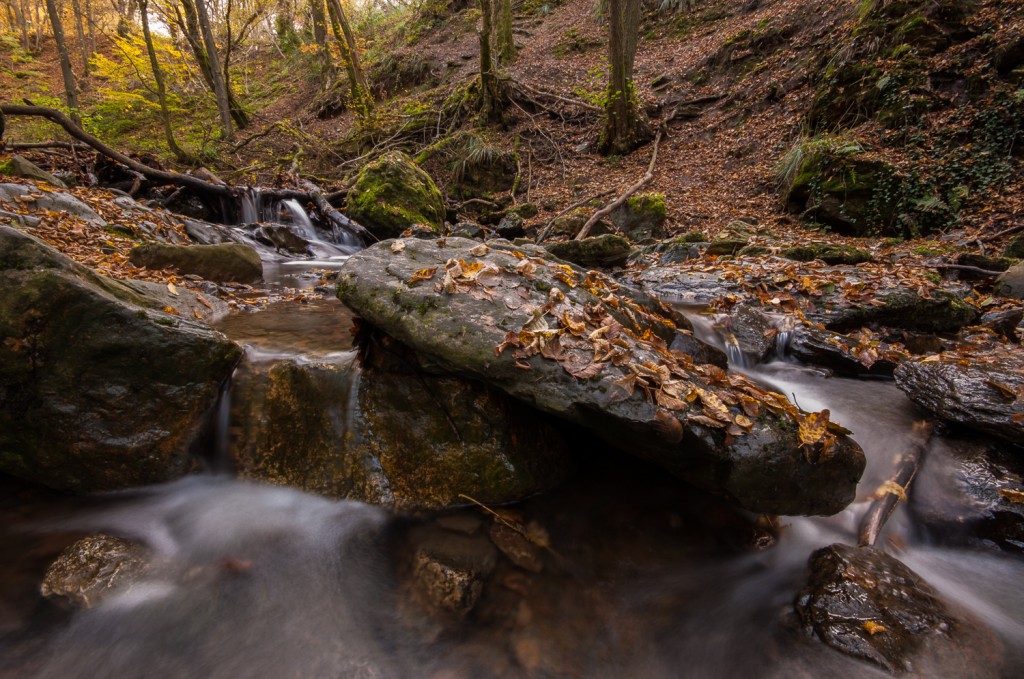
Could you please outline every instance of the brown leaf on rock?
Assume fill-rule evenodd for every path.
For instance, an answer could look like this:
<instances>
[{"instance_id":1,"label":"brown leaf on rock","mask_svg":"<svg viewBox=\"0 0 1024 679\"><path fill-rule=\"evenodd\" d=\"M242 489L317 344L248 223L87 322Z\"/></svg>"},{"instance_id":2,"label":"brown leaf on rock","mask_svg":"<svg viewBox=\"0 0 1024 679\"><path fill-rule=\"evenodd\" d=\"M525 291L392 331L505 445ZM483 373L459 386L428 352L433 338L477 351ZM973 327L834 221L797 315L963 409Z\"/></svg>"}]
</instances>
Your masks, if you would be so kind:
<instances>
[{"instance_id":1,"label":"brown leaf on rock","mask_svg":"<svg viewBox=\"0 0 1024 679\"><path fill-rule=\"evenodd\" d=\"M664 410L658 410L655 414L655 419L653 423L654 430L665 440L673 444L677 444L682 441L685 433L683 426L677 418Z\"/></svg>"}]
</instances>

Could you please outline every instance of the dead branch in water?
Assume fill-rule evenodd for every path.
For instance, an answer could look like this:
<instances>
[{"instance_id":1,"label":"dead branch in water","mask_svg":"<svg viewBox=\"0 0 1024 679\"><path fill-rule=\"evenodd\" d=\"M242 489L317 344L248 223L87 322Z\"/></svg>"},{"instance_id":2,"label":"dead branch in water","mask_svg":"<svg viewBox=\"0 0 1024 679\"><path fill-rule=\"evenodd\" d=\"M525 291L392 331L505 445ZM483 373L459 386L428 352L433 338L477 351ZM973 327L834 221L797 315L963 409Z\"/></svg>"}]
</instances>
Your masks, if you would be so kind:
<instances>
[{"instance_id":1,"label":"dead branch in water","mask_svg":"<svg viewBox=\"0 0 1024 679\"><path fill-rule=\"evenodd\" d=\"M858 536L858 546L873 546L886 522L892 514L900 500L907 501L907 491L920 467L932 433L932 423L925 421L918 421L914 426L915 439L911 445L910 450L905 453L900 460L893 478L885 482L875 493L882 493L871 505L861 521Z\"/></svg>"}]
</instances>

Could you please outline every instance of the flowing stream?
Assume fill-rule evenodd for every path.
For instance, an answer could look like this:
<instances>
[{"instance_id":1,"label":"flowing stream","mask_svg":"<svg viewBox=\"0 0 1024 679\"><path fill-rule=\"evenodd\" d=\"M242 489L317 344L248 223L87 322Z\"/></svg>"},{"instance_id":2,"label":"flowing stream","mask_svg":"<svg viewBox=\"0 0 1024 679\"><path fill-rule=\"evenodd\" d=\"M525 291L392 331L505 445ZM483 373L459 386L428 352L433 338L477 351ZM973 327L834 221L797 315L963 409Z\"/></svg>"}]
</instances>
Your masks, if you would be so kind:
<instances>
[{"instance_id":1,"label":"flowing stream","mask_svg":"<svg viewBox=\"0 0 1024 679\"><path fill-rule=\"evenodd\" d=\"M527 677L880 677L888 674L809 639L798 630L791 608L812 551L836 542L853 544L868 498L892 473L894 460L910 444L916 409L891 382L827 378L821 372L784 360L749 366L719 319L695 318L697 331L729 352L733 367L781 391L806 410L831 409L832 419L849 428L869 459L856 503L834 518L780 517L766 542L754 518L691 489L641 462L581 442L579 472L563 487L515 507L519 520L542 526L550 537L541 572L527 572L500 560L474 610L466 618L438 616L420 604L410 564L425 544L486 530L491 516L473 507L432 515L398 516L382 508L206 473L166 485L94 498L73 499L0 481L0 677L225 677L482 678ZM1024 663L1024 561L1004 554L932 544L902 503L885 529L881 544L930 582L944 599L996 633L1003 647L1003 668L981 676L1016 676ZM150 548L154 562L140 582L87 610L64 612L37 597L45 566L76 537L101 531L134 539ZM249 347L250 359L352 360L346 310L333 299L307 305L279 303L260 313L228 317L219 328ZM926 658L912 675L924 677L973 676ZM937 437L929 454L940 455L945 442Z\"/></svg>"}]
</instances>

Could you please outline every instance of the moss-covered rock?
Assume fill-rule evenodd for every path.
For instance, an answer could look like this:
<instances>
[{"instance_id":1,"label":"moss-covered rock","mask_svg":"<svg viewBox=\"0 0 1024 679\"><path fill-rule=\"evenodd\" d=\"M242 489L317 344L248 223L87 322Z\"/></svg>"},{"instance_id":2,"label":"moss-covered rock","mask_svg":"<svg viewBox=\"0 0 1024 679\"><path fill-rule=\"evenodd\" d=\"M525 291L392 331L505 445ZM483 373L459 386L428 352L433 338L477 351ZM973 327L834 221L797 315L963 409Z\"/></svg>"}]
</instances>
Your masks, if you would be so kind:
<instances>
[{"instance_id":1,"label":"moss-covered rock","mask_svg":"<svg viewBox=\"0 0 1024 679\"><path fill-rule=\"evenodd\" d=\"M583 208L577 208L557 218L552 223L549 235L554 236L562 236L574 238L579 232L589 219L593 211ZM593 225L589 235L594 236L607 234L613 231L612 224L602 219Z\"/></svg>"},{"instance_id":2,"label":"moss-covered rock","mask_svg":"<svg viewBox=\"0 0 1024 679\"><path fill-rule=\"evenodd\" d=\"M824 136L801 143L793 149L785 161L788 184L786 202L789 210L826 225L841 233L858 236L870 234L889 234L889 227L894 220L895 197L882 190L895 175L895 171L883 161L864 159L864 149L857 142L836 137Z\"/></svg>"},{"instance_id":3,"label":"moss-covered rock","mask_svg":"<svg viewBox=\"0 0 1024 679\"><path fill-rule=\"evenodd\" d=\"M261 280L263 275L262 262L257 252L252 247L239 243L225 243L206 245L191 245L187 246L158 243L145 243L132 249L129 255L129 261L137 266L153 269L173 269L182 274L193 274L214 282L230 282L251 283Z\"/></svg>"},{"instance_id":4,"label":"moss-covered rock","mask_svg":"<svg viewBox=\"0 0 1024 679\"><path fill-rule=\"evenodd\" d=\"M570 240L547 245L546 249L558 258L575 263L586 268L601 267L612 267L624 265L633 251L633 246L627 239L615 234L605 234L605 235L589 237L582 240Z\"/></svg>"},{"instance_id":5,"label":"moss-covered rock","mask_svg":"<svg viewBox=\"0 0 1024 679\"><path fill-rule=\"evenodd\" d=\"M610 218L614 225L630 239L637 242L652 239L659 240L666 237L665 225L667 217L667 211L663 194L655 193L633 195L618 209L611 213Z\"/></svg>"},{"instance_id":6,"label":"moss-covered rock","mask_svg":"<svg viewBox=\"0 0 1024 679\"><path fill-rule=\"evenodd\" d=\"M67 188L66 184L52 175L25 158L19 155L15 155L4 161L0 161L0 175L4 175L32 179L43 182L59 188Z\"/></svg>"},{"instance_id":7,"label":"moss-covered rock","mask_svg":"<svg viewBox=\"0 0 1024 679\"><path fill-rule=\"evenodd\" d=\"M415 224L426 225L438 232L442 228L446 214L443 198L430 176L416 165L408 156L400 152L389 152L362 169L353 188L348 192L346 212L350 217L367 228L376 238L385 239L396 237Z\"/></svg>"},{"instance_id":8,"label":"moss-covered rock","mask_svg":"<svg viewBox=\"0 0 1024 679\"><path fill-rule=\"evenodd\" d=\"M203 436L223 382L229 377L239 356L239 347L205 326L160 310L165 305L148 297L142 287L134 289L95 274L16 229L0 226L0 335L4 340L0 345L0 471L60 489L91 491L129 487L170 480L193 470L198 463L190 453Z\"/></svg>"},{"instance_id":9,"label":"moss-covered rock","mask_svg":"<svg viewBox=\"0 0 1024 679\"><path fill-rule=\"evenodd\" d=\"M1019 234L1014 239L1009 242L1003 252L1003 257L1018 259L1024 259L1024 234Z\"/></svg>"},{"instance_id":10,"label":"moss-covered rock","mask_svg":"<svg viewBox=\"0 0 1024 679\"><path fill-rule=\"evenodd\" d=\"M737 254L740 250L746 247L749 242L745 239L730 238L727 237L723 238L717 238L710 243L704 253L710 256L729 256Z\"/></svg>"},{"instance_id":11,"label":"moss-covered rock","mask_svg":"<svg viewBox=\"0 0 1024 679\"><path fill-rule=\"evenodd\" d=\"M804 246L796 246L783 249L781 253L783 257L799 261L807 261L820 260L828 264L840 264L853 265L873 260L870 252L853 246L829 243L812 243Z\"/></svg>"}]
</instances>

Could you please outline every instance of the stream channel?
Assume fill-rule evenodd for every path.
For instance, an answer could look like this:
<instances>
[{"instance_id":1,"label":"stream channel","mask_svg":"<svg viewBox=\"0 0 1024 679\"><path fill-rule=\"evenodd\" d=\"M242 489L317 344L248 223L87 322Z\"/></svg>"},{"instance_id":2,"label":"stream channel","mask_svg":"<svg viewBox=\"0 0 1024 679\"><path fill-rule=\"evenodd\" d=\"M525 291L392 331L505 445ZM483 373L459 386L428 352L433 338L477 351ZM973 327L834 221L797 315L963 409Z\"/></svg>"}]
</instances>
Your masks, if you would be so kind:
<instances>
[{"instance_id":1,"label":"stream channel","mask_svg":"<svg viewBox=\"0 0 1024 679\"><path fill-rule=\"evenodd\" d=\"M849 428L869 459L856 502L834 518L779 517L770 525L674 480L654 467L581 439L573 477L557 489L506 509L523 525L542 526L548 546L518 566L495 549L488 538L492 515L475 506L410 515L352 501L337 501L293 489L238 480L218 450L210 450L211 470L167 485L95 497L73 498L0 479L0 677L231 677L475 678L504 677L885 677L888 672L834 650L803 633L792 609L813 551L837 542L856 545L857 527L873 492L891 476L896 460L912 443L916 409L891 381L834 378L781 357L750 367L733 351L731 366L785 394L807 411L830 408L833 420ZM918 658L909 675L922 677L1017 676L1024 661L1024 561L1007 553L940 543L901 502L877 545L921 575L946 602L980 630L991 630L995 653L979 642L966 667L939 655ZM283 360L330 362L357 381L359 369L348 331L352 315L329 295L311 303L277 302L261 312L224 317L218 328L249 348L243 366ZM100 531L142 542L156 561L137 583L86 610L66 611L39 596L39 586L47 566L71 541ZM411 565L424 548L447 542L461 543L471 563L487 563L488 573L473 609L464 615L440 614L425 599ZM943 503L940 462L956 442L935 435L914 491L933 494L929 501ZM333 258L271 265L277 285L308 281L298 269L336 267L345 254ZM231 435L231 414L246 405L230 394L223 410L219 449ZM697 319L706 339L728 349L726 339ZM352 404L332 404L351 416Z\"/></svg>"}]
</instances>

